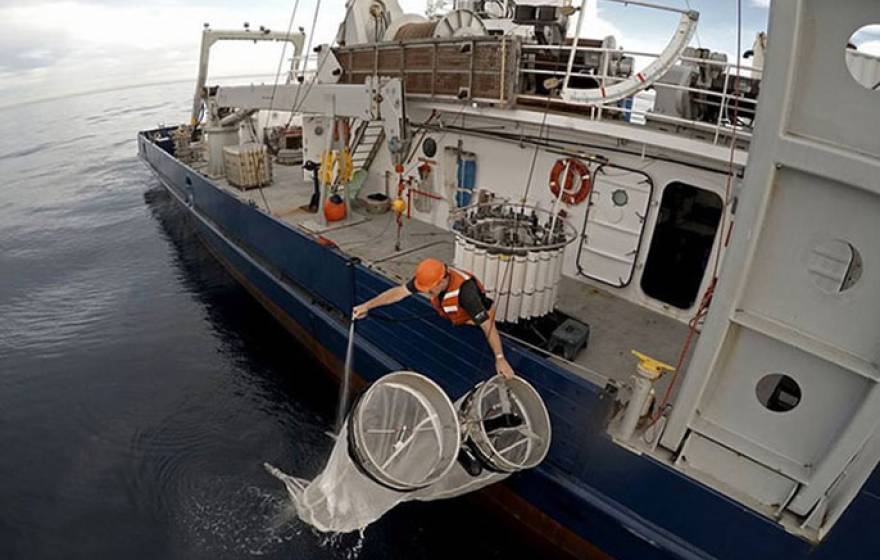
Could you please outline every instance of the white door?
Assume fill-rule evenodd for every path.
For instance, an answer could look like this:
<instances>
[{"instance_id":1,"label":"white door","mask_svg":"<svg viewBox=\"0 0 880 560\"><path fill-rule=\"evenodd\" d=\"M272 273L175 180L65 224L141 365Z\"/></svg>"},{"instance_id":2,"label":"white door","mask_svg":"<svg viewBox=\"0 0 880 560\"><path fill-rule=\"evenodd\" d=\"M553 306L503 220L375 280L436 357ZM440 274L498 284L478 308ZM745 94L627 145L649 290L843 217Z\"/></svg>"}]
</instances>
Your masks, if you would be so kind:
<instances>
[{"instance_id":1,"label":"white door","mask_svg":"<svg viewBox=\"0 0 880 560\"><path fill-rule=\"evenodd\" d=\"M593 175L593 184L588 201L577 262L579 271L583 275L616 287L624 287L630 283L644 230L646 216L653 188L653 184L649 176L641 172L604 165L597 168Z\"/></svg>"}]
</instances>

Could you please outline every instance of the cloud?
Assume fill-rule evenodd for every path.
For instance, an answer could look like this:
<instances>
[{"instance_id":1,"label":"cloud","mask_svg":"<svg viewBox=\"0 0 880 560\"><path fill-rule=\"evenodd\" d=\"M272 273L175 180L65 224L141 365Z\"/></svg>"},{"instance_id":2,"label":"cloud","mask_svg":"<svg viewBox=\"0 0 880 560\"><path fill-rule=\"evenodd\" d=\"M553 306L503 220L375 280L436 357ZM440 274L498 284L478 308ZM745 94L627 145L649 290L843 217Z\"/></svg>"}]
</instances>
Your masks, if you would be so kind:
<instances>
[{"instance_id":1,"label":"cloud","mask_svg":"<svg viewBox=\"0 0 880 560\"><path fill-rule=\"evenodd\" d=\"M858 50L865 53L880 57L880 40L875 40L871 41L867 41L863 42L858 46Z\"/></svg>"},{"instance_id":2,"label":"cloud","mask_svg":"<svg viewBox=\"0 0 880 560\"><path fill-rule=\"evenodd\" d=\"M856 31L849 40L857 47L858 51L876 56L880 56L880 23L864 26Z\"/></svg>"},{"instance_id":3,"label":"cloud","mask_svg":"<svg viewBox=\"0 0 880 560\"><path fill-rule=\"evenodd\" d=\"M756 7L763 8L769 8L770 6L771 0L751 0L751 5Z\"/></svg>"},{"instance_id":4,"label":"cloud","mask_svg":"<svg viewBox=\"0 0 880 560\"><path fill-rule=\"evenodd\" d=\"M39 96L52 96L91 89L133 85L150 81L195 78L203 22L210 21L215 28L241 28L245 12L255 28L262 24L275 29L286 29L291 6L287 1L247 9L221 4L222 0L183 3L166 0L145 4L118 1L58 0L29 2L3 2L0 7L0 73L5 77L0 87L0 105ZM238 43L229 49L224 44L216 48L218 56L212 51L212 69L214 75L274 73L281 49L278 45ZM312 0L303 0L297 24L310 25Z\"/></svg>"},{"instance_id":5,"label":"cloud","mask_svg":"<svg viewBox=\"0 0 880 560\"><path fill-rule=\"evenodd\" d=\"M0 53L4 53L0 59L0 71L23 71L50 66L63 58L71 47L70 39L66 32L62 30L53 37L52 41L48 41L23 25L3 29L0 35Z\"/></svg>"},{"instance_id":6,"label":"cloud","mask_svg":"<svg viewBox=\"0 0 880 560\"><path fill-rule=\"evenodd\" d=\"M623 41L624 37L620 29L617 27L606 18L602 16L602 12L598 9L596 1L594 0L589 3L589 7L584 18L582 32L582 36L588 36L596 38L603 38L610 35L614 35L620 45ZM575 20L571 25L577 25Z\"/></svg>"},{"instance_id":7,"label":"cloud","mask_svg":"<svg viewBox=\"0 0 880 560\"><path fill-rule=\"evenodd\" d=\"M857 44L866 41L880 39L880 24L873 24L864 26L857 30L852 36L852 41Z\"/></svg>"},{"instance_id":8,"label":"cloud","mask_svg":"<svg viewBox=\"0 0 880 560\"><path fill-rule=\"evenodd\" d=\"M148 3L135 3L124 0L0 0L0 98L0 106L34 97L54 96L91 89L133 85L153 81L196 78L202 23L209 22L214 29L240 29L246 18L255 29L261 24L275 30L286 30L293 4L288 0L269 0L248 6L229 0L158 0ZM211 50L211 76L274 74L282 49L278 44L220 43ZM338 0L323 1L313 40L315 45L332 41L345 11L344 3ZM317 0L300 0L293 28L303 26L309 34ZM401 6L407 12L424 12L425 0L401 0Z\"/></svg>"}]
</instances>

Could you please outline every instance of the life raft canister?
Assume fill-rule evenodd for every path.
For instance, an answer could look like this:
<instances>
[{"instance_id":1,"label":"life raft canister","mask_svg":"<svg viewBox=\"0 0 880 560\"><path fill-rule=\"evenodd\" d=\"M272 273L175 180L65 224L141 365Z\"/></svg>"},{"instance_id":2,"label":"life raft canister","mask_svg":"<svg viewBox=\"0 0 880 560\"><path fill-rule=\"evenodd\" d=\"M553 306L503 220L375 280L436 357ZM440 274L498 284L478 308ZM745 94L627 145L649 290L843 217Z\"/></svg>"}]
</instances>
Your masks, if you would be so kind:
<instances>
[{"instance_id":1,"label":"life raft canister","mask_svg":"<svg viewBox=\"0 0 880 560\"><path fill-rule=\"evenodd\" d=\"M562 184L562 191L561 200L568 205L576 205L584 201L589 195L592 183L589 169L583 161L575 158L558 159L550 172L550 188L555 198L559 196L560 188ZM564 179L560 177L565 173Z\"/></svg>"}]
</instances>

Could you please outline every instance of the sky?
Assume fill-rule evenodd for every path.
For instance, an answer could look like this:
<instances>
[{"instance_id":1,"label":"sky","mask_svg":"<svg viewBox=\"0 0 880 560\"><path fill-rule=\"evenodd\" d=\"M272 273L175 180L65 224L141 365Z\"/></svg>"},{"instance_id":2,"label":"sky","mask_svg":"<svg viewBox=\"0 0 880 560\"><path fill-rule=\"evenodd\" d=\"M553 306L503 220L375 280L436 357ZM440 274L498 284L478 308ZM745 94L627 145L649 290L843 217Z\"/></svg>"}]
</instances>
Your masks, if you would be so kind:
<instances>
[{"instance_id":1,"label":"sky","mask_svg":"<svg viewBox=\"0 0 880 560\"><path fill-rule=\"evenodd\" d=\"M296 0L235 1L229 0L155 0L149 3L117 0L0 0L0 107L72 93L161 82L195 80L202 23L209 22L213 28L240 28L247 20L255 30L260 24L275 30L285 30ZM619 47L657 52L667 43L677 21L677 15L598 0L597 15L586 22L581 36L600 38L611 33L617 36ZM733 54L736 43L736 0L663 0L666 4L683 8L687 3L702 14L694 44ZM275 74L281 49L277 46L236 43L212 48L212 76ZM769 0L743 0L743 51L751 46L755 33L766 28ZM314 38L315 44L331 41L344 12L344 0L323 0ZM316 0L300 0L293 26L311 31ZM405 13L424 13L427 0L398 0ZM880 25L862 38L867 45L875 44L880 55Z\"/></svg>"}]
</instances>

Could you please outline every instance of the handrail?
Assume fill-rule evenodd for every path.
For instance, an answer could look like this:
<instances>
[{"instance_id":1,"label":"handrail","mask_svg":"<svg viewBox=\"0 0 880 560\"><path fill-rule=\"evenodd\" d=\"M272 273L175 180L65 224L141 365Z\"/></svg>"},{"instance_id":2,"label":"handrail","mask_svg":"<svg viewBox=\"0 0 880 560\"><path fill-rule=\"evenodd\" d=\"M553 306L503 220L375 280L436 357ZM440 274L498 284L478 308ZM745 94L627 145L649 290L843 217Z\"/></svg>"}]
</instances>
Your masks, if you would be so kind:
<instances>
[{"instance_id":1,"label":"handrail","mask_svg":"<svg viewBox=\"0 0 880 560\"><path fill-rule=\"evenodd\" d=\"M681 91L702 95L705 103L718 106L718 117L715 124L642 110L617 107L617 101L584 102L574 99L567 99L557 91L551 94L550 99L564 102L568 104L589 106L593 109L588 116L589 120L601 120L603 111L633 115L660 121L691 126L714 134L713 144L717 144L724 133L732 133L749 138L748 128L725 121L725 109L735 102L754 107L758 100L746 96L744 91L729 92L730 76L747 70L753 76L761 76L761 69L733 62L680 56L677 61L719 68L724 73L724 85L721 91L670 83L653 82L652 88ZM567 65L565 59L549 63L559 67L555 69L531 68L520 66L518 72L520 76L533 75L552 76L567 83L572 76L589 77L597 80L602 88L607 88L609 84L620 83L630 78L608 75L610 54L625 56L659 58L660 54L641 51L592 46L574 45L546 45L524 44L521 48L523 54L535 52L558 51L569 53ZM578 52L602 55L601 67L595 74L581 75L572 73L572 62ZM547 95L519 94L520 99L548 101ZM523 64L529 63L524 57Z\"/></svg>"},{"instance_id":2,"label":"handrail","mask_svg":"<svg viewBox=\"0 0 880 560\"><path fill-rule=\"evenodd\" d=\"M617 48L586 46L577 46L575 50L580 51L602 53L612 53L637 57L646 57L657 58L660 54L644 51L629 50L621 48ZM738 66L741 71L761 72L761 69L744 64L737 64L733 62L682 56L677 60L690 62L710 66L722 66L733 69ZM522 44L520 49L524 52L528 51L569 50L573 47L569 45L552 45Z\"/></svg>"},{"instance_id":3,"label":"handrail","mask_svg":"<svg viewBox=\"0 0 880 560\"><path fill-rule=\"evenodd\" d=\"M588 46L578 46L575 50L603 53L615 53L624 55L659 58L659 53L643 51L628 50L621 48L598 47ZM734 62L730 62L681 56L677 60L691 62L708 65L723 66L734 68L737 66ZM569 45L553 45L524 44L520 47L524 51L570 50L573 47ZM746 70L754 72L760 72L760 69L744 64L739 64L740 70Z\"/></svg>"},{"instance_id":4,"label":"handrail","mask_svg":"<svg viewBox=\"0 0 880 560\"><path fill-rule=\"evenodd\" d=\"M643 69L631 75L624 81L609 87L604 86L610 56L603 56L602 83L598 88L583 89L564 87L561 92L562 97L567 100L589 105L600 106L605 103L617 101L631 96L649 86L664 75L676 62L678 58L683 52L695 32L699 14L693 10L681 14L680 20L672 37L661 53ZM565 83L568 84L570 78L571 64L565 78ZM576 47L572 45L572 53L570 61L574 58L574 51Z\"/></svg>"},{"instance_id":5,"label":"handrail","mask_svg":"<svg viewBox=\"0 0 880 560\"><path fill-rule=\"evenodd\" d=\"M638 110L634 108L628 108L620 107L612 104L603 106L603 110L618 113L628 113L646 118L649 117L653 120L673 124L684 125L711 133L716 131L717 126L700 121L696 121L673 116ZM735 128L737 132L737 138L742 139L750 139L751 133L746 127L735 127L730 125L726 125L722 127L726 132L732 133ZM546 103L547 99L547 95L520 95L520 99L527 99ZM592 117L590 120L601 120ZM717 145L717 139L712 143Z\"/></svg>"},{"instance_id":6,"label":"handrail","mask_svg":"<svg viewBox=\"0 0 880 560\"><path fill-rule=\"evenodd\" d=\"M729 93L725 95L724 93L705 89L666 83L656 83L651 87L662 89L672 89L682 91L686 91L694 93L700 93L719 98L726 97L733 99L739 98L740 103L748 103L757 104L757 100L742 96L737 96ZM533 74L556 75L557 72L547 70L525 69L520 68L522 74ZM614 76L608 76L604 79L608 81L622 81L622 78ZM596 79L602 75L595 75ZM546 99L546 95L541 98Z\"/></svg>"},{"instance_id":7,"label":"handrail","mask_svg":"<svg viewBox=\"0 0 880 560\"><path fill-rule=\"evenodd\" d=\"M669 6L634 0L606 0L604 1L617 3L625 5L630 5L643 7L676 13L683 14L689 13L692 10L688 9L676 8Z\"/></svg>"}]
</instances>

